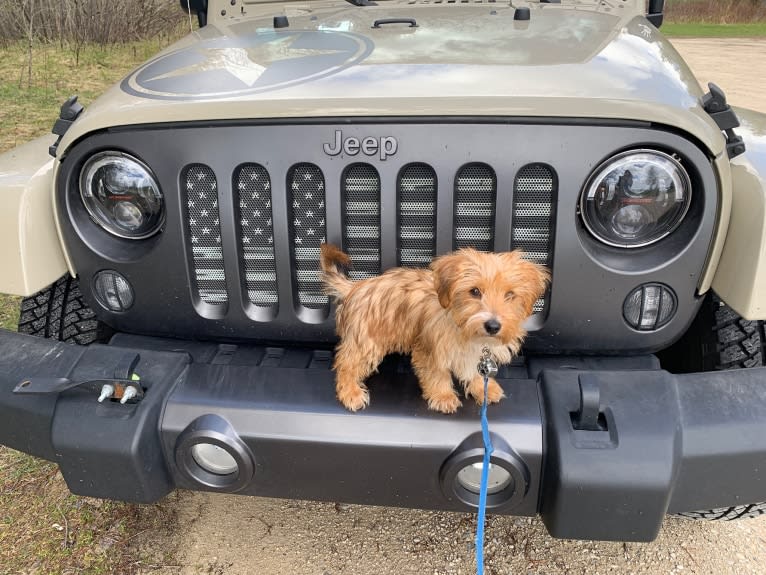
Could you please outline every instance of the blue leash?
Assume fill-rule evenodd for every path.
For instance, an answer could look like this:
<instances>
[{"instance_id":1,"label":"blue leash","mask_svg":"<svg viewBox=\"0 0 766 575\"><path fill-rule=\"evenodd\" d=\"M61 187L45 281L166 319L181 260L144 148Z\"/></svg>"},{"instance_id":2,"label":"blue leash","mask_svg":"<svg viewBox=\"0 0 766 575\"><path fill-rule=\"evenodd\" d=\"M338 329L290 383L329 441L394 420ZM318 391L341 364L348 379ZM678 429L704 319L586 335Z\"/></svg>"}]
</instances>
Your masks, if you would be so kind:
<instances>
[{"instance_id":1,"label":"blue leash","mask_svg":"<svg viewBox=\"0 0 766 575\"><path fill-rule=\"evenodd\" d=\"M488 484L488 476L490 464L490 457L494 450L489 433L487 414L487 402L488 376L484 375L484 398L481 409L481 425L484 448L484 452L480 488L479 503L475 544L476 553L477 575L484 575L484 535L486 504Z\"/></svg>"}]
</instances>

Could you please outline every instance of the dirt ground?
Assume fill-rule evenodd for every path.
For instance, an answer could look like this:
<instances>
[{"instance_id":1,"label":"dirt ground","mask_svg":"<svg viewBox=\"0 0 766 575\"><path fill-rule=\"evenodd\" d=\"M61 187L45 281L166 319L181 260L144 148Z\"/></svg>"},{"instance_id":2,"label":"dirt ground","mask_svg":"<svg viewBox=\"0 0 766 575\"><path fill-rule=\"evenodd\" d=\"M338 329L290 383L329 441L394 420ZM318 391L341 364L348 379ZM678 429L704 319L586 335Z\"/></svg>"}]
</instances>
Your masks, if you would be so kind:
<instances>
[{"instance_id":1,"label":"dirt ground","mask_svg":"<svg viewBox=\"0 0 766 575\"><path fill-rule=\"evenodd\" d=\"M154 551L155 564L144 563L144 571L168 575L212 574L217 575L283 574L300 575L468 574L475 572L472 544L476 517L466 514L442 513L179 492L171 497L177 518L173 532L145 532L139 537L140 552ZM629 574L766 574L766 518L727 523L705 523L668 517L656 542L648 544L562 541L550 538L539 520L509 517L490 517L487 535L487 573L494 575L531 575L624 573ZM766 41L736 40L693 40L676 40L675 45L703 83L713 80L727 92L730 103L766 112ZM174 559L168 564L169 549Z\"/></svg>"}]
</instances>

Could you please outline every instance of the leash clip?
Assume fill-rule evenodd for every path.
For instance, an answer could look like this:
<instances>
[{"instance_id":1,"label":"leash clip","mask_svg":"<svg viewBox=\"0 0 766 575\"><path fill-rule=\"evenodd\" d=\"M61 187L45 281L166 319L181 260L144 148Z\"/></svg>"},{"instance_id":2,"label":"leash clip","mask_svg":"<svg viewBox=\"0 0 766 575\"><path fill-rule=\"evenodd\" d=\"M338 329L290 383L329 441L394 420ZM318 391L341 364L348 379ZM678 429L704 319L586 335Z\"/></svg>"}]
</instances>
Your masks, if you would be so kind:
<instances>
[{"instance_id":1,"label":"leash clip","mask_svg":"<svg viewBox=\"0 0 766 575\"><path fill-rule=\"evenodd\" d=\"M490 350L486 345L482 349L482 357L477 366L477 370L480 376L487 378L495 377L498 372L498 368L497 364L492 357Z\"/></svg>"}]
</instances>

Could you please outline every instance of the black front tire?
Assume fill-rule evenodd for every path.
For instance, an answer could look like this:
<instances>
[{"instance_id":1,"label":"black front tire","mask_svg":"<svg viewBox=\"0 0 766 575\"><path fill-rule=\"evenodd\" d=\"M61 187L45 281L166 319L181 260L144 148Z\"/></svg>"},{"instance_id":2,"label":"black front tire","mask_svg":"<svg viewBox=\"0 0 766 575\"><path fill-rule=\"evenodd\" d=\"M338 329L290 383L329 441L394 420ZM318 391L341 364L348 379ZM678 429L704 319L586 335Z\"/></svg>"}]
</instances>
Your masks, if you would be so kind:
<instances>
[{"instance_id":1,"label":"black front tire","mask_svg":"<svg viewBox=\"0 0 766 575\"><path fill-rule=\"evenodd\" d=\"M105 325L97 320L94 312L83 299L77 278L66 275L39 292L22 300L18 328L18 332L44 338L84 345L108 341L112 331Z\"/></svg>"},{"instance_id":2,"label":"black front tire","mask_svg":"<svg viewBox=\"0 0 766 575\"><path fill-rule=\"evenodd\" d=\"M748 505L741 505L732 507L713 509L704 511L680 513L677 515L696 520L719 521L730 521L740 519L758 517L766 513L766 502L762 502Z\"/></svg>"},{"instance_id":3,"label":"black front tire","mask_svg":"<svg viewBox=\"0 0 766 575\"><path fill-rule=\"evenodd\" d=\"M763 321L745 320L713 294L709 294L705 299L696 318L683 338L673 346L659 354L662 367L672 372L683 373L760 367L764 365L764 346L766 340ZM766 513L766 501L752 504L706 510L678 513L683 517L699 520L726 521L756 517Z\"/></svg>"},{"instance_id":4,"label":"black front tire","mask_svg":"<svg viewBox=\"0 0 766 575\"><path fill-rule=\"evenodd\" d=\"M766 340L763 321L745 320L713 294L709 294L701 306L696 318L684 336L674 345L658 354L663 368L674 373L688 373L756 367L764 366L764 346Z\"/></svg>"}]
</instances>

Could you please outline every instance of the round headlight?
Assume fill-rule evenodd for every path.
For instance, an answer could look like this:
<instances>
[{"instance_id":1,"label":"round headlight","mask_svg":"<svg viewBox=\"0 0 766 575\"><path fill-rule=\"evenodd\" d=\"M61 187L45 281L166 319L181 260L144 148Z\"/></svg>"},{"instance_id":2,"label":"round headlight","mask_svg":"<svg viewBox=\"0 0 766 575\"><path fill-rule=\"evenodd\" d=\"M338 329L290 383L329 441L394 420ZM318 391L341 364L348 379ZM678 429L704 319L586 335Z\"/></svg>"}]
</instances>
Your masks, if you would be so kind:
<instances>
[{"instance_id":1,"label":"round headlight","mask_svg":"<svg viewBox=\"0 0 766 575\"><path fill-rule=\"evenodd\" d=\"M639 150L621 153L598 167L589 180L581 197L580 210L585 227L599 240L611 246L632 248L651 244L665 237L678 227L688 210L691 197L691 184L688 174L678 161L665 153L651 150Z\"/></svg>"},{"instance_id":2,"label":"round headlight","mask_svg":"<svg viewBox=\"0 0 766 575\"><path fill-rule=\"evenodd\" d=\"M154 176L146 165L127 154L114 151L97 153L89 159L82 168L80 176L80 191L83 202L92 219L108 232L119 237L133 239L144 239L156 233L163 225L165 216L162 193Z\"/></svg>"}]
</instances>

